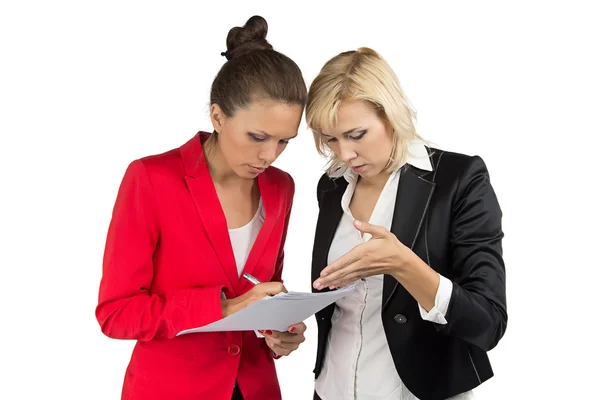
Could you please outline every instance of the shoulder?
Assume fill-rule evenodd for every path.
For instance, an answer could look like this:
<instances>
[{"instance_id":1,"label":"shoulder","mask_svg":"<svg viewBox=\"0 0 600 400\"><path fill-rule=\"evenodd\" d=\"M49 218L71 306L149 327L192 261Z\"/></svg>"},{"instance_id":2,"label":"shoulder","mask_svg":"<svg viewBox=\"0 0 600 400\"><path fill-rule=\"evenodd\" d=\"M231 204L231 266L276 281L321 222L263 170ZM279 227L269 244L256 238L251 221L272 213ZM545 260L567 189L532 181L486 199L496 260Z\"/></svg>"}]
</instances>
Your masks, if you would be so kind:
<instances>
[{"instance_id":1,"label":"shoulder","mask_svg":"<svg viewBox=\"0 0 600 400\"><path fill-rule=\"evenodd\" d=\"M320 192L324 192L332 189L336 187L337 186L336 181L336 179L331 177L326 173L324 173L320 178L317 185L317 190L320 194Z\"/></svg>"},{"instance_id":2,"label":"shoulder","mask_svg":"<svg viewBox=\"0 0 600 400\"><path fill-rule=\"evenodd\" d=\"M320 178L317 185L317 197L319 204L320 204L325 193L334 189L346 183L345 179L342 177L333 178L326 173L324 173Z\"/></svg>"},{"instance_id":3,"label":"shoulder","mask_svg":"<svg viewBox=\"0 0 600 400\"><path fill-rule=\"evenodd\" d=\"M145 156L131 161L127 167L126 176L138 178L143 177L153 184L160 184L175 179L179 181L185 174L184 168L182 162L178 149L173 149L166 152L159 154Z\"/></svg>"},{"instance_id":4,"label":"shoulder","mask_svg":"<svg viewBox=\"0 0 600 400\"><path fill-rule=\"evenodd\" d=\"M489 176L486 164L480 156L476 155L469 155L461 153L453 152L435 148L428 148L434 170L435 182L453 181L457 182L474 175L482 175Z\"/></svg>"},{"instance_id":5,"label":"shoulder","mask_svg":"<svg viewBox=\"0 0 600 400\"><path fill-rule=\"evenodd\" d=\"M268 176L269 180L274 183L283 188L284 190L293 192L295 188L295 182L290 174L278 168L273 166L269 166L265 172Z\"/></svg>"},{"instance_id":6,"label":"shoulder","mask_svg":"<svg viewBox=\"0 0 600 400\"><path fill-rule=\"evenodd\" d=\"M448 198L452 198L454 206L485 200L488 210L499 209L499 207L494 189L492 185L489 172L485 162L480 156L445 151L437 149L430 149L432 152L432 160L434 167L434 171L433 180L439 189L448 193Z\"/></svg>"},{"instance_id":7,"label":"shoulder","mask_svg":"<svg viewBox=\"0 0 600 400\"><path fill-rule=\"evenodd\" d=\"M295 193L295 182L290 174L274 166L270 166L264 173L270 185L275 185L278 193L279 191L279 198L289 214L291 210Z\"/></svg>"},{"instance_id":8,"label":"shoulder","mask_svg":"<svg viewBox=\"0 0 600 400\"><path fill-rule=\"evenodd\" d=\"M435 170L439 167L443 168L464 169L468 168L472 164L484 163L481 157L477 155L468 155L463 153L453 152L437 148L429 147L428 150Z\"/></svg>"}]
</instances>

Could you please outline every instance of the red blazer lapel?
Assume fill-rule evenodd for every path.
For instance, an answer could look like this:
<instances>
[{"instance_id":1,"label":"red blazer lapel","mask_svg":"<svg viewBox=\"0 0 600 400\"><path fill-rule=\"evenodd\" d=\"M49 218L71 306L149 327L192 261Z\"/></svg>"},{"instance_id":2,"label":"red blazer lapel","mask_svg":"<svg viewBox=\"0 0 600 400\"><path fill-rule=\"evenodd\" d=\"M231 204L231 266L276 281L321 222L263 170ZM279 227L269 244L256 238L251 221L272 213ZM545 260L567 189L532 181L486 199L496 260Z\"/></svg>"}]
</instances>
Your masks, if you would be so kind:
<instances>
[{"instance_id":1,"label":"red blazer lapel","mask_svg":"<svg viewBox=\"0 0 600 400\"><path fill-rule=\"evenodd\" d=\"M282 192L279 188L278 182L269 174L268 169L258 176L258 183L265 211L265 219L253 246L252 247L244 267L243 273L248 273L254 275L255 268L260 265L261 258L270 240L273 230L282 214L282 210L285 202L281 201Z\"/></svg>"},{"instance_id":2,"label":"red blazer lapel","mask_svg":"<svg viewBox=\"0 0 600 400\"><path fill-rule=\"evenodd\" d=\"M186 183L204 227L206 235L219 259L230 285L233 295L237 296L236 290L239 281L235 259L231 244L226 220L202 150L201 137L208 134L199 133L179 149L181 153L186 173L185 179Z\"/></svg>"}]
</instances>

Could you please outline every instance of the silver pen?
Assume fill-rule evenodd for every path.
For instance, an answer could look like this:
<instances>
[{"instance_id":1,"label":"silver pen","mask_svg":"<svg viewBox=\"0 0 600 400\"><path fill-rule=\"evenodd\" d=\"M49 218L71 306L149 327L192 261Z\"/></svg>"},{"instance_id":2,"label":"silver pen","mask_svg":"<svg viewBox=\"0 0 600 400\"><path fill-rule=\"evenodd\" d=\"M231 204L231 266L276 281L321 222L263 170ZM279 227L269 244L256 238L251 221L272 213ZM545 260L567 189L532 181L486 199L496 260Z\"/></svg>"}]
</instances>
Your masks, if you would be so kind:
<instances>
[{"instance_id":1,"label":"silver pen","mask_svg":"<svg viewBox=\"0 0 600 400\"><path fill-rule=\"evenodd\" d=\"M257 285L261 283L257 278L250 274L244 272L243 277L246 279L250 282L255 285Z\"/></svg>"},{"instance_id":2,"label":"silver pen","mask_svg":"<svg viewBox=\"0 0 600 400\"><path fill-rule=\"evenodd\" d=\"M250 274L244 272L243 277L246 279L254 285L257 285L261 283L257 278ZM221 291L221 299L223 300L227 300L227 298L223 291ZM267 294L268 297L272 297L271 295Z\"/></svg>"},{"instance_id":3,"label":"silver pen","mask_svg":"<svg viewBox=\"0 0 600 400\"><path fill-rule=\"evenodd\" d=\"M243 276L246 279L250 282L255 285L257 285L261 283L257 278L252 275L248 273L244 273ZM267 294L267 297L272 297L272 294Z\"/></svg>"}]
</instances>

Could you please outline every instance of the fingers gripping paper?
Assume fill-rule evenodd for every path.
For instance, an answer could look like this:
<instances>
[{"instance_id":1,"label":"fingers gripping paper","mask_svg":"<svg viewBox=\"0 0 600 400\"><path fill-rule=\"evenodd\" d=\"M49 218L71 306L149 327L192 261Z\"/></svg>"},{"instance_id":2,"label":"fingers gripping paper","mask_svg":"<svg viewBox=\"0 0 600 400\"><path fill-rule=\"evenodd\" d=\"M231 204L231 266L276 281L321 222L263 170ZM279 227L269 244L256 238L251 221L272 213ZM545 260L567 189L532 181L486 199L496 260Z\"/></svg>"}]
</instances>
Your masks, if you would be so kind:
<instances>
[{"instance_id":1,"label":"fingers gripping paper","mask_svg":"<svg viewBox=\"0 0 600 400\"><path fill-rule=\"evenodd\" d=\"M177 336L191 333L225 331L239 331L266 330L287 331L289 326L301 322L322 309L347 295L356 288L354 284L333 291L321 293L306 293L298 292L280 293L272 297L266 297L227 317L205 326L184 330L178 333Z\"/></svg>"}]
</instances>

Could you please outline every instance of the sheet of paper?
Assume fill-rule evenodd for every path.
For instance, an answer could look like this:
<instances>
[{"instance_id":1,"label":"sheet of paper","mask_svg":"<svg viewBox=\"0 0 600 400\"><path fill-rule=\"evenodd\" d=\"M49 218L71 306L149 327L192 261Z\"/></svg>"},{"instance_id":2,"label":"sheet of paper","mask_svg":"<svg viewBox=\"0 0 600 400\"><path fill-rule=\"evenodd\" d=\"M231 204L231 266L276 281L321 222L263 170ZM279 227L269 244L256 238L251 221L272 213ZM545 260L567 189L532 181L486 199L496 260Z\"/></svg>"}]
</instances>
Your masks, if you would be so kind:
<instances>
[{"instance_id":1,"label":"sheet of paper","mask_svg":"<svg viewBox=\"0 0 600 400\"><path fill-rule=\"evenodd\" d=\"M202 332L267 330L286 331L290 325L302 322L322 309L347 295L356 288L354 284L332 291L320 293L307 293L297 292L281 293L274 296L264 298L233 314L228 317L205 326L180 331L177 335Z\"/></svg>"}]
</instances>

